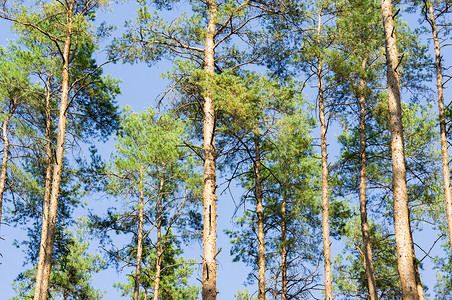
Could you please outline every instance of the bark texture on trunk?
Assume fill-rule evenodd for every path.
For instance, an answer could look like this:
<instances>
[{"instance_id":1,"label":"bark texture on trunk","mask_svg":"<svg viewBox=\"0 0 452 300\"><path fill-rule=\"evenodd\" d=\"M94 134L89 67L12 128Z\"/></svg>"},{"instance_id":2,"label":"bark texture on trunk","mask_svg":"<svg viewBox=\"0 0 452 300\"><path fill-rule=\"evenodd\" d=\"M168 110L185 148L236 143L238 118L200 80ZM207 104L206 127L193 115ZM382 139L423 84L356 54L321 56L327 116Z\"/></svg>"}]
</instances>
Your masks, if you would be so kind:
<instances>
[{"instance_id":1,"label":"bark texture on trunk","mask_svg":"<svg viewBox=\"0 0 452 300\"><path fill-rule=\"evenodd\" d=\"M450 176L448 146L445 112L442 68L440 46L436 24L436 18L434 14L434 9L431 0L427 0L428 10L428 16L426 16L431 26L434 44L435 56L435 63L437 83L438 104L439 112L440 132L441 148L444 190L446 206L446 211L448 226L450 249L452 254L452 198Z\"/></svg>"},{"instance_id":2,"label":"bark texture on trunk","mask_svg":"<svg viewBox=\"0 0 452 300\"><path fill-rule=\"evenodd\" d=\"M399 77L397 68L399 63L396 42L395 31L391 0L381 0L381 4L385 36L388 94L389 122L391 134L392 167L393 175L393 190L394 212L394 221L397 253L398 259L398 270L401 282L402 294L402 299L419 299L415 276L414 256L412 244L409 216L406 175L401 105L400 94Z\"/></svg>"},{"instance_id":3,"label":"bark texture on trunk","mask_svg":"<svg viewBox=\"0 0 452 300\"><path fill-rule=\"evenodd\" d=\"M216 299L217 292L216 285L217 270L216 255L216 221L217 217L216 206L216 160L215 137L214 133L215 129L215 112L212 92L207 85L207 89L204 96L203 146L204 160L204 173L203 178L204 182L203 199L204 204L203 221L203 264L202 297L203 300L212 300ZM204 68L206 72L208 83L210 76L214 74L215 57L214 56L216 24L217 20L217 7L216 0L208 0L206 1L209 12L209 18L207 26L204 54Z\"/></svg>"},{"instance_id":4,"label":"bark texture on trunk","mask_svg":"<svg viewBox=\"0 0 452 300\"><path fill-rule=\"evenodd\" d=\"M366 95L365 91L367 86L366 82L361 76L359 88L359 106L360 104L359 129L360 144L359 153L359 198L360 206L361 228L363 243L363 250L366 274L368 283L368 289L370 300L378 300L378 296L374 271L374 268L372 256L372 250L370 242L369 228L367 216L366 180L367 176L366 171ZM363 69L366 69L367 59L365 59L362 64Z\"/></svg>"},{"instance_id":5,"label":"bark texture on trunk","mask_svg":"<svg viewBox=\"0 0 452 300\"><path fill-rule=\"evenodd\" d=\"M286 192L288 187L284 186L283 197L281 208L281 240L282 244L281 253L281 266L282 280L281 284L282 288L281 293L281 300L287 300L287 257L286 234L286 215L287 197Z\"/></svg>"},{"instance_id":6,"label":"bark texture on trunk","mask_svg":"<svg viewBox=\"0 0 452 300\"><path fill-rule=\"evenodd\" d=\"M161 274L163 253L163 247L165 243L166 239L162 242L162 219L163 215L162 200L162 196L160 195L163 191L164 180L161 176L159 186L159 195L157 195L158 199L157 204L157 216L158 218L156 223L157 235L157 240L156 247L157 249L156 266L154 284L154 291L153 300L158 300L159 296L159 287ZM162 172L163 174L163 169Z\"/></svg>"},{"instance_id":7,"label":"bark texture on trunk","mask_svg":"<svg viewBox=\"0 0 452 300\"><path fill-rule=\"evenodd\" d=\"M141 275L141 263L142 259L143 241L143 235L144 213L144 194L143 179L144 175L143 166L142 164L140 167L140 172L139 195L139 222L138 226L137 243L136 266L135 275L134 290L133 299L138 300L139 298L140 279Z\"/></svg>"},{"instance_id":8,"label":"bark texture on trunk","mask_svg":"<svg viewBox=\"0 0 452 300\"><path fill-rule=\"evenodd\" d=\"M325 291L325 300L333 300L332 287L331 253L329 234L330 236L329 223L329 198L328 175L328 161L326 133L327 133L327 127L325 115L324 93L323 82L323 68L321 55L319 54L317 66L318 94L319 114L321 141L321 156L322 172L321 176L322 186L322 234L324 254ZM322 8L318 13L317 42L320 47L322 19Z\"/></svg>"},{"instance_id":9,"label":"bark texture on trunk","mask_svg":"<svg viewBox=\"0 0 452 300\"><path fill-rule=\"evenodd\" d=\"M62 56L63 63L61 96L59 114L59 118L56 147L55 152L55 163L53 169L52 182L48 220L47 236L41 236L41 239L47 239L45 249L39 249L44 252L44 260L38 262L38 270L37 274L42 274L40 288L35 288L34 300L46 300L48 292L50 274L53 252L53 248L55 237L58 200L60 184L63 162L65 137L69 90L69 64L72 33L72 24L74 0L68 2L67 15L67 31ZM37 284L39 279L36 279Z\"/></svg>"},{"instance_id":10,"label":"bark texture on trunk","mask_svg":"<svg viewBox=\"0 0 452 300\"><path fill-rule=\"evenodd\" d=\"M8 136L8 124L15 111L17 107L17 102L12 99L12 104L10 109L2 125L3 145L4 143L2 161L0 179L0 226L1 224L2 208L2 204L3 196L5 189L6 177L7 167L9 148L10 144Z\"/></svg>"},{"instance_id":11,"label":"bark texture on trunk","mask_svg":"<svg viewBox=\"0 0 452 300\"><path fill-rule=\"evenodd\" d=\"M322 64L318 63L318 77L319 91L318 95L319 107L319 113L321 137L321 145L322 179L322 233L323 237L324 259L325 287L325 300L333 300L332 291L332 282L331 259L330 241L329 237L330 233L329 226L329 198L328 175L327 142L326 138L327 126L325 116L325 108L323 92L322 69Z\"/></svg>"},{"instance_id":12,"label":"bark texture on trunk","mask_svg":"<svg viewBox=\"0 0 452 300\"><path fill-rule=\"evenodd\" d=\"M47 238L41 238L47 236L48 224L48 219L50 203L51 186L52 166L52 125L50 105L51 95L50 87L51 88L52 77L51 76L46 84L45 116L46 124L45 135L46 133L46 169L45 186L45 190L42 208L42 214L41 235L39 256L38 261L44 261L45 257L45 253L47 242ZM38 269L36 277L35 295L36 293L40 294L40 291L36 291L36 290L41 288L42 274L43 269Z\"/></svg>"},{"instance_id":13,"label":"bark texture on trunk","mask_svg":"<svg viewBox=\"0 0 452 300\"><path fill-rule=\"evenodd\" d=\"M258 247L258 300L265 300L265 294L266 290L265 283L265 249L264 226L264 219L263 196L262 190L261 171L261 166L260 147L259 142L257 137L255 137L255 157L254 164L255 186L256 210L257 219Z\"/></svg>"}]
</instances>

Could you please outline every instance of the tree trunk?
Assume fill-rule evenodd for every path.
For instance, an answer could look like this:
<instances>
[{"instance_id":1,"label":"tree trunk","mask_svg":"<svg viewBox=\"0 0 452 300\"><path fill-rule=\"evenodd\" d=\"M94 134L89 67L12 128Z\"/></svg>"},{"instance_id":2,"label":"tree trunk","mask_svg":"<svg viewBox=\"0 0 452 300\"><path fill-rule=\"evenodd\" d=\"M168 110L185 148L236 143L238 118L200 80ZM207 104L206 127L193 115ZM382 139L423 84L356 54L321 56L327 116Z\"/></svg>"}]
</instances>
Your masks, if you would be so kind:
<instances>
[{"instance_id":1,"label":"tree trunk","mask_svg":"<svg viewBox=\"0 0 452 300\"><path fill-rule=\"evenodd\" d=\"M365 95L366 83L361 75L359 90L360 118L359 130L360 138L359 161L360 174L359 181L359 198L360 206L361 228L363 243L363 250L366 274L368 283L368 289L370 300L378 300L378 296L376 284L370 239L369 228L367 215L366 183L366 124L366 114ZM365 70L367 62L366 58L362 64L363 70Z\"/></svg>"},{"instance_id":2,"label":"tree trunk","mask_svg":"<svg viewBox=\"0 0 452 300\"><path fill-rule=\"evenodd\" d=\"M0 179L0 224L1 226L2 207L3 193L4 195L6 178L7 166L9 149L8 128L8 124L17 107L16 101L12 100L11 101L11 107L8 113L8 114L3 122L2 127L3 142L4 144L2 161Z\"/></svg>"},{"instance_id":3,"label":"tree trunk","mask_svg":"<svg viewBox=\"0 0 452 300\"><path fill-rule=\"evenodd\" d=\"M52 75L46 83L45 115L46 125L45 131L46 137L46 166L45 189L42 210L41 238L39 256L38 261L44 261L45 257L46 243L47 239L42 237L46 237L48 228L48 219L50 202L51 186L52 164L52 133L51 124L52 126L50 103L51 98L51 94L50 87L51 89ZM43 269L38 268L38 272L36 276L36 281L35 294L37 293L40 294L40 291L36 291L36 290L41 288L42 274Z\"/></svg>"},{"instance_id":4,"label":"tree trunk","mask_svg":"<svg viewBox=\"0 0 452 300\"><path fill-rule=\"evenodd\" d=\"M287 199L286 192L288 187L284 186L283 197L281 208L281 241L282 245L281 254L281 264L282 280L281 284L282 288L281 293L281 300L287 300L287 257L286 234L286 211ZM287 177L284 179L287 180Z\"/></svg>"},{"instance_id":5,"label":"tree trunk","mask_svg":"<svg viewBox=\"0 0 452 300\"><path fill-rule=\"evenodd\" d=\"M63 163L67 112L68 107L69 85L69 61L72 33L72 21L74 0L69 2L67 9L67 29L62 58L63 62L62 80L62 84L58 127L57 140L55 152L56 159L53 170L52 183L48 221L48 225L47 236L41 236L41 240L46 237L45 249L39 249L44 252L44 260L38 261L38 275L42 271L41 288L36 288L34 300L46 300L48 292L50 273L52 260L54 239L55 239L56 223L58 199L61 175ZM40 279L37 279L37 284Z\"/></svg>"},{"instance_id":6,"label":"tree trunk","mask_svg":"<svg viewBox=\"0 0 452 300\"><path fill-rule=\"evenodd\" d=\"M216 285L217 269L216 258L216 220L217 216L216 207L216 161L215 138L214 132L215 128L215 114L212 91L209 87L210 76L214 75L214 69L215 59L214 54L216 25L217 19L217 7L216 0L207 0L207 4L209 12L209 18L207 26L204 56L205 69L207 78L207 86L204 97L203 147L204 157L204 184L203 197L204 207L203 220L204 224L203 231L203 264L202 297L203 300L212 300L216 299L217 292Z\"/></svg>"},{"instance_id":7,"label":"tree trunk","mask_svg":"<svg viewBox=\"0 0 452 300\"><path fill-rule=\"evenodd\" d=\"M141 267L142 256L143 240L143 234L144 212L144 195L143 178L144 174L143 169L143 165L141 165L140 168L139 199L139 222L137 240L136 268L135 275L134 291L133 298L135 300L139 300L139 289L140 285Z\"/></svg>"},{"instance_id":8,"label":"tree trunk","mask_svg":"<svg viewBox=\"0 0 452 300\"><path fill-rule=\"evenodd\" d=\"M329 197L328 176L327 143L326 139L327 127L325 116L324 91L323 88L322 60L321 55L318 54L317 74L318 84L319 119L320 123L321 139L321 145L322 183L322 230L324 254L325 291L325 300L333 300L332 289L331 253L330 247L329 232ZM322 8L318 13L317 40L318 45L320 48L321 30L322 22L321 18L322 12Z\"/></svg>"},{"instance_id":9,"label":"tree trunk","mask_svg":"<svg viewBox=\"0 0 452 300\"><path fill-rule=\"evenodd\" d=\"M258 247L258 285L259 289L258 294L258 300L265 300L265 294L266 290L265 285L265 250L264 227L264 217L263 198L262 189L261 174L260 170L261 168L260 147L257 135L255 137L255 159L254 164L255 186L256 210L257 219Z\"/></svg>"},{"instance_id":10,"label":"tree trunk","mask_svg":"<svg viewBox=\"0 0 452 300\"><path fill-rule=\"evenodd\" d=\"M392 167L393 175L394 224L395 228L396 245L398 257L398 270L401 282L402 294L402 299L419 299L416 285L414 263L414 256L410 231L410 227L408 203L405 161L401 107L399 77L397 69L399 62L396 42L395 31L391 0L381 0L381 4L385 36L388 94L389 122L391 134Z\"/></svg>"},{"instance_id":11,"label":"tree trunk","mask_svg":"<svg viewBox=\"0 0 452 300\"><path fill-rule=\"evenodd\" d=\"M318 77L319 91L318 95L319 107L319 113L321 136L321 151L322 173L322 233L323 237L324 259L325 285L325 300L333 300L332 291L331 251L330 249L329 230L329 206L328 175L327 144L326 137L327 127L325 117L325 109L323 93L322 70L322 65L319 61L318 68Z\"/></svg>"},{"instance_id":12,"label":"tree trunk","mask_svg":"<svg viewBox=\"0 0 452 300\"><path fill-rule=\"evenodd\" d=\"M157 250L156 265L154 285L154 293L153 300L158 300L159 294L159 288L161 273L161 268L163 255L162 234L161 235L163 213L162 206L162 198L160 194L163 192L163 183L164 185L163 177L161 177L160 180L159 192L157 204L157 218L158 218L156 227L157 231L157 242L156 246Z\"/></svg>"},{"instance_id":13,"label":"tree trunk","mask_svg":"<svg viewBox=\"0 0 452 300\"><path fill-rule=\"evenodd\" d=\"M432 29L435 53L435 63L437 82L438 103L440 128L441 150L442 157L443 179L444 190L446 206L446 211L448 226L450 246L451 253L452 255L452 199L450 177L449 163L448 144L446 132L446 124L444 100L443 83L440 46L436 24L436 20L433 7L431 0L427 0L429 16L426 15Z\"/></svg>"}]
</instances>

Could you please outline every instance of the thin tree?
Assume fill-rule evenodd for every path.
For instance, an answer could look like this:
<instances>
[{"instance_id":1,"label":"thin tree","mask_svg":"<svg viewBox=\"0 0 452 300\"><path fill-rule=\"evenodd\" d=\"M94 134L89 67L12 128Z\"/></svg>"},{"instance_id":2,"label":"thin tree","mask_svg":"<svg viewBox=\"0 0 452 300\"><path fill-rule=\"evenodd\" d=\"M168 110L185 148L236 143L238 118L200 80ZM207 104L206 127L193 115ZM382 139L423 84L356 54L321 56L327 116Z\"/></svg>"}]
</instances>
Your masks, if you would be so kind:
<instances>
[{"instance_id":1,"label":"thin tree","mask_svg":"<svg viewBox=\"0 0 452 300\"><path fill-rule=\"evenodd\" d=\"M452 197L450 177L448 146L446 123L446 112L444 102L444 88L441 49L437 27L437 18L448 11L452 4L444 0L444 7L435 16L435 9L431 0L424 0L425 9L424 11L425 17L431 28L433 38L435 57L436 80L438 103L440 132L441 150L443 177L444 193L446 205L446 212L449 235L449 244L452 254Z\"/></svg>"}]
</instances>

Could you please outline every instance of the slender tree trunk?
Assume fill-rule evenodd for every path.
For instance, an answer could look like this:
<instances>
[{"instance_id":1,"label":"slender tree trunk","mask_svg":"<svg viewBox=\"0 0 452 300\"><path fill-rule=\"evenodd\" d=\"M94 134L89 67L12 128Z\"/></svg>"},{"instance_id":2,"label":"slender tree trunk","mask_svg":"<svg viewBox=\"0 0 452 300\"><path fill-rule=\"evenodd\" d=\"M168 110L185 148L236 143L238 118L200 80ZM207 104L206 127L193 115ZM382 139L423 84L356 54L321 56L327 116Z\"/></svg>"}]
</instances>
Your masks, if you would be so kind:
<instances>
[{"instance_id":1,"label":"slender tree trunk","mask_svg":"<svg viewBox=\"0 0 452 300\"><path fill-rule=\"evenodd\" d=\"M140 167L139 197L139 220L137 240L136 268L135 273L135 278L134 289L133 300L139 300L139 289L140 285L141 267L142 256L143 242L143 235L144 213L144 190L143 183L144 185L143 179L144 175L143 166L142 164Z\"/></svg>"},{"instance_id":2,"label":"slender tree trunk","mask_svg":"<svg viewBox=\"0 0 452 300\"><path fill-rule=\"evenodd\" d=\"M60 182L63 163L67 112L68 107L69 85L69 61L72 33L72 21L74 0L68 2L67 15L67 29L62 58L63 60L62 83L59 118L56 149L56 159L53 170L52 183L48 221L49 227L47 231L47 236L41 236L41 240L47 238L45 249L39 249L45 252L43 261L38 261L38 275L42 272L41 287L36 289L34 299L37 300L46 300L48 292L50 274L55 236L58 201ZM38 284L39 279L36 280Z\"/></svg>"},{"instance_id":3,"label":"slender tree trunk","mask_svg":"<svg viewBox=\"0 0 452 300\"><path fill-rule=\"evenodd\" d=\"M287 257L286 234L286 212L287 198L286 194L287 188L284 184L283 199L281 209L281 241L282 245L281 254L281 263L282 279L282 283L281 300L287 300ZM287 180L287 177L284 179Z\"/></svg>"},{"instance_id":4,"label":"slender tree trunk","mask_svg":"<svg viewBox=\"0 0 452 300\"><path fill-rule=\"evenodd\" d=\"M378 296L376 284L370 239L369 228L367 216L366 180L366 125L366 112L365 95L366 83L362 76L360 80L359 93L360 115L359 133L360 135L359 164L360 171L359 188L360 216L361 216L361 228L363 243L363 250L366 274L368 283L368 289L370 300L378 300ZM366 67L367 59L362 62L363 71Z\"/></svg>"},{"instance_id":5,"label":"slender tree trunk","mask_svg":"<svg viewBox=\"0 0 452 300\"><path fill-rule=\"evenodd\" d=\"M423 290L422 282L421 282L419 270L419 265L416 259L414 261L415 274L416 286L419 298L419 300L425 300L425 296ZM414 245L413 243L412 250L415 254ZM411 236L412 241L413 239L412 234L410 230Z\"/></svg>"},{"instance_id":6,"label":"slender tree trunk","mask_svg":"<svg viewBox=\"0 0 452 300\"><path fill-rule=\"evenodd\" d=\"M325 116L325 111L322 68L322 60L319 54L317 68L318 90L319 114L321 137L321 145L322 181L322 233L323 237L324 259L325 287L325 300L333 300L332 289L331 255L329 234L329 198L328 175L327 143L326 139L327 127ZM322 10L320 10L318 14L318 26L317 28L318 42L320 45L320 39L322 22L321 17Z\"/></svg>"},{"instance_id":7,"label":"slender tree trunk","mask_svg":"<svg viewBox=\"0 0 452 300\"><path fill-rule=\"evenodd\" d=\"M45 114L46 126L45 130L46 138L46 166L45 189L42 210L41 238L39 256L38 261L44 261L45 257L45 252L47 239L42 237L46 237L49 224L48 225L48 220L50 201L51 187L52 165L52 125L50 103L51 98L51 94L50 87L51 89L52 76L50 76L46 84ZM35 295L36 293L40 294L40 291L36 291L36 290L41 288L42 274L43 269L38 268L38 272L36 277Z\"/></svg>"},{"instance_id":8,"label":"slender tree trunk","mask_svg":"<svg viewBox=\"0 0 452 300\"><path fill-rule=\"evenodd\" d=\"M264 219L263 196L262 190L261 171L260 173L261 167L260 147L257 135L255 138L255 160L254 164L255 186L256 210L257 219L258 243L258 277L259 275L258 285L259 289L258 294L258 300L265 300L265 294L266 290L265 283L265 250L264 227Z\"/></svg>"},{"instance_id":9,"label":"slender tree trunk","mask_svg":"<svg viewBox=\"0 0 452 300\"><path fill-rule=\"evenodd\" d=\"M406 175L401 106L398 67L399 62L396 42L394 22L391 0L381 0L381 4L384 27L386 46L386 60L387 70L388 92L389 122L391 134L392 167L393 175L394 224L395 228L396 245L398 257L398 270L401 282L402 294L402 299L419 299L415 278L414 257L410 228Z\"/></svg>"},{"instance_id":10,"label":"slender tree trunk","mask_svg":"<svg viewBox=\"0 0 452 300\"><path fill-rule=\"evenodd\" d=\"M2 204L3 196L5 189L7 167L9 148L10 145L8 137L8 124L17 107L16 101L12 100L12 104L10 109L4 121L3 120L2 128L3 142L4 144L2 161L0 179L0 223L1 225L2 208Z\"/></svg>"},{"instance_id":11,"label":"slender tree trunk","mask_svg":"<svg viewBox=\"0 0 452 300\"><path fill-rule=\"evenodd\" d=\"M217 20L217 7L216 0L206 0L209 12L209 18L207 26L204 63L204 67L207 77L207 87L204 97L203 147L204 157L204 189L203 193L204 209L203 220L204 224L203 233L203 264L202 297L203 300L212 300L216 299L217 292L216 285L217 269L216 256L216 220L217 216L216 207L216 161L215 138L214 132L215 130L215 112L212 92L208 85L210 80L209 76L214 74L215 57L214 56L216 24Z\"/></svg>"},{"instance_id":12,"label":"slender tree trunk","mask_svg":"<svg viewBox=\"0 0 452 300\"><path fill-rule=\"evenodd\" d=\"M162 176L160 180L159 192L157 204L157 213L158 211L157 218L158 218L157 223L157 242L156 246L157 250L156 267L155 273L154 288L154 293L153 300L158 300L159 294L159 288L161 273L161 268L163 255L163 251L162 234L161 235L162 227L162 219L163 215L162 204L162 199L161 194L163 191L163 187L164 181Z\"/></svg>"},{"instance_id":13,"label":"slender tree trunk","mask_svg":"<svg viewBox=\"0 0 452 300\"><path fill-rule=\"evenodd\" d=\"M318 68L318 77L319 91L318 95L319 107L319 114L321 134L321 150L322 172L322 233L323 237L324 259L325 285L325 300L333 300L332 291L332 282L331 259L331 255L329 235L329 199L328 176L327 144L326 137L327 127L325 117L325 109L323 92L322 69L322 65L319 61Z\"/></svg>"},{"instance_id":14,"label":"slender tree trunk","mask_svg":"<svg viewBox=\"0 0 452 300\"><path fill-rule=\"evenodd\" d=\"M441 149L442 158L443 178L444 191L446 206L446 211L448 226L450 246L451 254L452 252L452 200L450 176L449 163L448 144L446 132L446 124L444 100L443 81L440 46L436 24L436 20L433 7L431 0L427 0L428 9L429 15L427 17L432 29L435 53L435 63L437 82L438 103L440 127Z\"/></svg>"}]
</instances>

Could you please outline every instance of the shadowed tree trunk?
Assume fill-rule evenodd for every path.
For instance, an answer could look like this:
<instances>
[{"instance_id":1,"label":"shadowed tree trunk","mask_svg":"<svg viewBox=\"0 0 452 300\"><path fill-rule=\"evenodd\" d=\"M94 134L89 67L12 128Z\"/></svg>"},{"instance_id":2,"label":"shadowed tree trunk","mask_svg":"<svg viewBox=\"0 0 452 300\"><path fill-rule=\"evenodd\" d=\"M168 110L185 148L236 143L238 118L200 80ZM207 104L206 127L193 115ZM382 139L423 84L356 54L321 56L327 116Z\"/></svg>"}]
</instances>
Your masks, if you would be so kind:
<instances>
[{"instance_id":1,"label":"shadowed tree trunk","mask_svg":"<svg viewBox=\"0 0 452 300\"><path fill-rule=\"evenodd\" d=\"M419 298L415 276L415 271L413 245L410 228L407 189L405 160L401 106L398 66L399 62L396 41L394 22L391 0L381 0L381 4L385 36L388 95L389 121L391 136L392 167L393 183L394 219L395 233L398 263L398 270L400 278L402 291L402 299L407 300L418 300Z\"/></svg>"},{"instance_id":2,"label":"shadowed tree trunk","mask_svg":"<svg viewBox=\"0 0 452 300\"><path fill-rule=\"evenodd\" d=\"M216 259L216 220L217 216L216 207L216 161L215 138L214 134L215 126L215 112L212 92L209 88L210 75L211 77L214 73L215 58L214 56L216 23L217 21L217 7L216 0L207 0L209 19L207 26L204 55L205 70L207 77L207 87L204 97L203 147L204 159L204 181L203 200L204 204L203 223L203 264L202 297L203 300L212 300L216 299L217 290L216 287L217 268Z\"/></svg>"},{"instance_id":3,"label":"shadowed tree trunk","mask_svg":"<svg viewBox=\"0 0 452 300\"><path fill-rule=\"evenodd\" d=\"M361 228L363 243L363 250L366 274L368 283L369 294L370 300L378 300L378 296L376 284L370 239L369 228L367 216L366 180L366 124L366 106L365 102L366 92L366 82L361 75L359 89L359 103L360 107L359 128L360 143L359 154L359 198L360 206ZM367 63L367 59L363 59L362 66L364 71Z\"/></svg>"},{"instance_id":4,"label":"shadowed tree trunk","mask_svg":"<svg viewBox=\"0 0 452 300\"><path fill-rule=\"evenodd\" d=\"M443 178L444 191L446 206L446 211L448 226L450 249L452 254L452 199L450 177L448 145L447 135L444 100L443 81L440 46L436 24L436 18L434 14L434 8L431 0L426 1L428 12L428 16L426 11L426 17L431 27L433 36L435 55L435 63L437 83L438 104L439 112L440 131L441 149L442 160Z\"/></svg>"}]
</instances>

